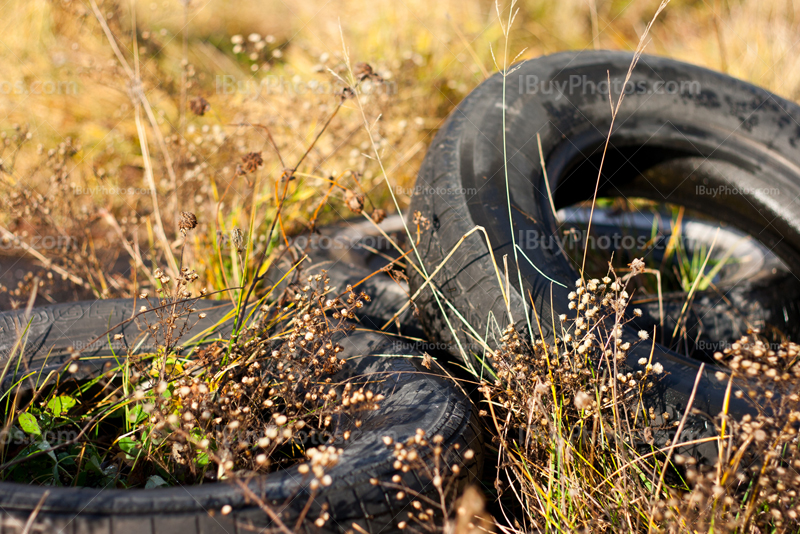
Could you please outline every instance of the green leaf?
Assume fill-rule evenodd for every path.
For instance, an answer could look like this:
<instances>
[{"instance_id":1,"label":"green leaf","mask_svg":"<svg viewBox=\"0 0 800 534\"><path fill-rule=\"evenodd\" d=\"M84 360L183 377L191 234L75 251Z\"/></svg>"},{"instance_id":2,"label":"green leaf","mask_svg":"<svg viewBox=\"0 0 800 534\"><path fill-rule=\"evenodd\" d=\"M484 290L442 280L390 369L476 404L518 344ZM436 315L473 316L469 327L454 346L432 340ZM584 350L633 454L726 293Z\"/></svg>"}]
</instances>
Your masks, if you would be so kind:
<instances>
[{"instance_id":1,"label":"green leaf","mask_svg":"<svg viewBox=\"0 0 800 534\"><path fill-rule=\"evenodd\" d=\"M41 431L35 417L29 413L21 413L18 419L21 428L28 434L32 435L41 436Z\"/></svg>"},{"instance_id":2,"label":"green leaf","mask_svg":"<svg viewBox=\"0 0 800 534\"><path fill-rule=\"evenodd\" d=\"M199 428L198 427L194 427L190 432L190 436L192 440L196 443L194 444L200 443L204 438L205 440L206 436L203 431Z\"/></svg>"},{"instance_id":3,"label":"green leaf","mask_svg":"<svg viewBox=\"0 0 800 534\"><path fill-rule=\"evenodd\" d=\"M119 447L131 460L137 457L139 452L136 446L140 444L140 442L132 438L128 437L123 437L116 443Z\"/></svg>"},{"instance_id":4,"label":"green leaf","mask_svg":"<svg viewBox=\"0 0 800 534\"><path fill-rule=\"evenodd\" d=\"M167 486L167 482L163 478L158 475L151 475L148 479L145 485L145 489L149 489L156 488L162 486Z\"/></svg>"},{"instance_id":5,"label":"green leaf","mask_svg":"<svg viewBox=\"0 0 800 534\"><path fill-rule=\"evenodd\" d=\"M99 474L103 474L101 463L100 459L96 455L94 452L90 452L89 461L86 467Z\"/></svg>"},{"instance_id":6,"label":"green leaf","mask_svg":"<svg viewBox=\"0 0 800 534\"><path fill-rule=\"evenodd\" d=\"M47 404L47 410L51 412L54 415L58 416L66 413L77 404L76 400L72 397L65 395L61 395L50 400Z\"/></svg>"},{"instance_id":7,"label":"green leaf","mask_svg":"<svg viewBox=\"0 0 800 534\"><path fill-rule=\"evenodd\" d=\"M128 420L135 425L137 425L142 422L148 418L148 414L144 411L141 405L137 405L129 410L128 416Z\"/></svg>"},{"instance_id":8,"label":"green leaf","mask_svg":"<svg viewBox=\"0 0 800 534\"><path fill-rule=\"evenodd\" d=\"M57 465L58 461L54 451L50 450L51 446L47 440L42 440L36 445L40 451L49 451L46 453ZM57 477L57 470L54 470L54 473L56 473L56 479Z\"/></svg>"},{"instance_id":9,"label":"green leaf","mask_svg":"<svg viewBox=\"0 0 800 534\"><path fill-rule=\"evenodd\" d=\"M204 452L199 454L196 458L195 462L197 466L204 466L208 465L209 461L209 458L208 453Z\"/></svg>"}]
</instances>

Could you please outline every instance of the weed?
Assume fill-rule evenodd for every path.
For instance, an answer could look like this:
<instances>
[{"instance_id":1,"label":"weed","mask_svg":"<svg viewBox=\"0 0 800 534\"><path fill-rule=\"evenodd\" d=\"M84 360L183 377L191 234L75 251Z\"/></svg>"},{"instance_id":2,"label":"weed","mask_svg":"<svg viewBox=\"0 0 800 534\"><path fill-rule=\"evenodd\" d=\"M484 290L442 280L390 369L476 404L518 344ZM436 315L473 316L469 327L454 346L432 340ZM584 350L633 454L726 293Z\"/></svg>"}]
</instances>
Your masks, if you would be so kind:
<instances>
[{"instance_id":1,"label":"weed","mask_svg":"<svg viewBox=\"0 0 800 534\"><path fill-rule=\"evenodd\" d=\"M185 357L176 352L174 342L183 333L175 329L177 318L195 313L186 297L186 285L193 277L187 274L176 283L175 300L163 299L152 308L159 320L144 323L151 334L158 332L159 355L128 356L120 366L109 368L100 379L75 387L47 388L16 416L16 424L7 431L15 440L5 446L5 478L17 479L35 471L34 481L42 484L119 486L126 487L153 484L198 483L284 468L309 458L311 463L301 465L300 474L312 473L311 488L332 483L323 470L336 462L337 453L332 449L310 447L317 433L330 431L333 419L347 413L358 421L358 412L376 409L383 397L354 382L336 378L346 363L337 355L343 350L333 339L337 333L349 330L356 311L368 296L347 291L342 299L328 295L330 288L324 273L309 277L305 285L291 289L291 301L275 310L265 305L247 335L229 348L217 342ZM41 449L49 451L28 462L25 458ZM157 271L154 275L167 287L167 276Z\"/></svg>"},{"instance_id":2,"label":"weed","mask_svg":"<svg viewBox=\"0 0 800 534\"><path fill-rule=\"evenodd\" d=\"M289 236L352 212L379 223L388 211L402 209L415 174L432 133L462 97L488 75L493 56L487 45L505 37L502 73L511 74L507 51L526 41L522 60L559 49L613 46L643 49L651 4L571 0L554 3L520 1L518 18L487 26L484 2L459 2L448 9L422 2L355 1L337 26L327 3L299 3L294 17L281 6L242 2L232 11L216 0L202 8L184 1L181 23L157 6L91 2L23 2L8 9L6 79L0 81L4 101L13 98L8 80L36 75L67 83L68 94L27 96L26 106L11 102L0 138L1 235L11 263L26 257L24 272L0 283L7 307L86 298L139 297L148 312L137 319L160 346L148 355L123 354L99 376L81 384L69 379L82 363L79 355L65 364L60 381L33 391L8 390L1 399L5 412L2 478L41 484L144 487L235 478L294 465L317 486L331 483L324 471L339 459L337 449L310 447L307 436L329 428L340 414L373 409L382 401L363 386L336 378L343 368L333 336L346 330L366 298L352 289L337 299L323 279L303 276L305 251L289 246ZM622 276L626 257L601 281L583 275L570 304L576 315L557 324L555 339L506 329L500 347L486 351L498 375L480 384L485 421L494 438L497 474L486 489L490 519L477 489L459 490L454 455L423 435L393 448L400 469L431 480L439 499L429 502L389 480L414 512L402 521L409 530L473 532L495 527L503 531L620 530L796 530L796 346L769 347L754 332L720 357L732 368L731 393L758 401L750 419L719 418L720 464L702 467L678 454L663 468L673 448L642 453L633 443L647 443L652 417L641 396L658 378L660 363L644 361L638 369L625 369L620 359L629 348L619 333L643 264ZM798 25L792 4L744 2L721 4L685 3L648 27L652 51L703 63L795 97L798 93L797 54L787 53ZM238 327L229 340L191 351L180 346L185 327L197 316L197 297L231 298ZM673 249L678 269L671 281L685 291L704 288L704 255ZM281 259L295 255L285 294L266 284L266 272ZM419 257L416 245L432 223L416 213L399 257ZM582 274L608 264L584 256ZM349 48L328 45L347 40L353 58L377 60L351 64ZM419 464L420 451L433 452L433 463ZM777 58L778 68L764 67L763 57ZM509 30L513 20L525 29L516 36ZM433 288L443 311L450 303ZM269 516L271 507L251 495Z\"/></svg>"},{"instance_id":3,"label":"weed","mask_svg":"<svg viewBox=\"0 0 800 534\"><path fill-rule=\"evenodd\" d=\"M383 437L384 444L390 448L395 459L393 467L396 472L389 481L371 479L372 485L379 485L393 492L393 498L405 513L401 512L397 518L397 528L411 532L447 532L456 527L475 529L475 525L491 528L492 521L484 516L483 499L474 487L469 486L463 496L458 497L465 490L461 473L465 463L473 459L475 453L470 448L461 452L459 443L449 447L444 445L442 436L427 437L424 430L417 429L416 434L404 442L396 442L390 437ZM432 486L434 492L419 491L419 486L414 489L408 484L410 480L422 481L423 489Z\"/></svg>"},{"instance_id":4,"label":"weed","mask_svg":"<svg viewBox=\"0 0 800 534\"><path fill-rule=\"evenodd\" d=\"M729 383L728 392L739 398L747 398L755 411L738 419L722 413L719 417L719 460L716 466L698 465L683 457L676 458L676 464L683 466L688 487L671 490L669 500L659 502L658 514L670 520L668 530L677 532L689 528L704 531L736 532L761 531L796 531L800 526L797 490L800 486L800 450L796 441L800 424L800 368L796 362L800 349L795 343L785 342L773 349L755 333L740 339L715 357L730 370L730 375L718 372L718 379Z\"/></svg>"}]
</instances>

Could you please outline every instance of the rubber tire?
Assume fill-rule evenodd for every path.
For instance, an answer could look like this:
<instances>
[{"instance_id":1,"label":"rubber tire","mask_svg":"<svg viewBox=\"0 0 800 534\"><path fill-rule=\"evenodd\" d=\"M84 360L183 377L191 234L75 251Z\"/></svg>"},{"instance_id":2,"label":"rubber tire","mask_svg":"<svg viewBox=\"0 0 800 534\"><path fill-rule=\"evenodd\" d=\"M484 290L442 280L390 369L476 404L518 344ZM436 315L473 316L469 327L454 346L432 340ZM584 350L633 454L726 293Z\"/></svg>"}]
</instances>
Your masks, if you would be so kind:
<instances>
[{"instance_id":1,"label":"rubber tire","mask_svg":"<svg viewBox=\"0 0 800 534\"><path fill-rule=\"evenodd\" d=\"M314 234L302 234L291 239L299 252L308 254L308 261L300 265L304 275L321 273L324 269L338 295L349 285L357 286L357 291L364 291L372 300L358 311L358 322L366 328L381 329L408 300L410 296L407 284L402 281L395 281L385 272L377 272L389 264L388 258L395 259L400 255L387 238L369 221L362 219L353 219L323 227ZM405 235L401 216L396 214L387 217L377 226L402 248L405 242ZM408 308L397 319L403 334L418 338L424 335L421 326ZM287 254L271 270L268 276L269 283L277 283L293 269L294 263ZM279 287L283 287L292 276L288 276ZM396 327L386 330L396 332Z\"/></svg>"},{"instance_id":2,"label":"rubber tire","mask_svg":"<svg viewBox=\"0 0 800 534\"><path fill-rule=\"evenodd\" d=\"M536 141L540 134L547 172L557 208L592 198L597 178L597 166L611 122L608 95L596 90L559 91L529 91L528 80L538 80L537 89L551 81L569 84L571 76L597 84L608 79L623 81L633 58L628 52L591 51L562 53L527 61L505 79L505 105L503 101L503 78L497 74L480 85L454 110L435 138L422 165L409 212L419 212L431 221L431 231L424 233L419 249L427 273L431 273L464 235L478 224L486 229L501 271L504 255L509 261L510 306L516 326L526 330L526 306L518 287L517 268L521 272L525 294L531 293L545 337L551 337L555 315L567 312L567 294L579 277L560 245L526 248L525 235L550 236L559 231L550 209ZM658 83L697 81L701 91L658 95L641 92L628 93L615 121L598 196L621 194L683 204L756 236L782 259L793 273L800 269L800 166L797 147L800 143L800 107L752 85L706 69L668 59L644 55L633 71L630 82L652 88ZM477 232L469 237L435 278L436 286L481 335L491 314L503 328L509 319L484 237ZM662 364L667 372L648 402L659 413L668 412L673 422L683 417L700 365L657 344L653 360ZM692 408L703 413L689 416L682 441L715 435L711 418L720 412L725 394L709 365L704 372ZM430 337L454 346L452 336L429 289L418 299L422 324ZM523 259L516 265L509 220L505 167L508 173L508 194L512 202L511 217L517 241L535 265L569 288L554 285ZM685 451L713 463L718 450L712 441ZM628 363L635 369L640 358L650 356L650 344L639 344L629 352ZM733 398L729 409L733 416L752 411L746 402ZM725 187L718 196L697 196L695 187ZM655 435L657 445L674 438L672 429ZM463 343L468 342L457 318L447 312ZM421 277L411 272L411 290L421 287ZM643 178L641 174L659 164L661 173ZM624 338L637 341L634 330L625 327ZM504 131L508 160L504 166Z\"/></svg>"},{"instance_id":3,"label":"rubber tire","mask_svg":"<svg viewBox=\"0 0 800 534\"><path fill-rule=\"evenodd\" d=\"M369 532L396 532L396 522L405 519L411 500L397 501L395 492L370 484L371 477L386 482L395 474L394 459L381 439L388 434L401 441L412 437L419 427L429 436L442 435L445 447L460 446L457 456L465 466L458 477L461 484L482 473L483 447L478 418L468 398L453 381L421 366L419 351L381 333L357 330L338 337L344 349L340 356L350 358L347 375L336 378L368 376L385 378L381 381L371 380L370 390L387 395L379 410L365 414L361 428L355 428L352 421L340 421L337 431L352 430L351 440L337 444L345 450L338 464L329 471L334 484L319 491L301 528L303 532L346 532L354 522ZM0 524L5 532L19 532L45 493L49 492L35 518L33 531L124 534L129 533L229 533L273 527L266 514L233 483L215 483L196 486L137 490L43 487L0 482ZM103 334L109 324L116 324L129 317L134 304L132 300L107 300L56 305L36 309L24 362L31 368L51 369L69 356L69 348ZM291 527L309 497L309 488L294 468L251 479L247 482L252 490L280 513L283 521ZM0 312L0 325L5 325L0 340L0 365L5 365L14 339L7 327L24 319L23 312ZM223 316L230 306L203 300L196 307L207 310L208 317L195 327L202 327ZM432 492L433 486L411 473L402 476L405 484L424 494ZM321 530L312 524L324 504L332 517ZM109 349L94 345L91 355L102 359L110 356ZM470 461L460 456L467 448L476 452ZM226 516L219 512L227 504L234 510ZM95 367L84 371L87 376L97 371ZM218 332L224 336L226 324ZM49 353L47 366L42 362ZM128 335L134 328L128 324Z\"/></svg>"},{"instance_id":4,"label":"rubber tire","mask_svg":"<svg viewBox=\"0 0 800 534\"><path fill-rule=\"evenodd\" d=\"M800 323L797 319L797 304L800 300L800 282L779 259L760 243L728 226L720 228L717 223L684 215L679 233L688 252L699 253L709 250L711 261L726 258L728 262L714 279L714 288L695 292L691 305L682 316L683 306L687 296L685 292L664 293L661 306L655 296L639 294L632 299L626 314L636 329L651 332L656 328L657 338L678 352L709 362L713 361L713 353L722 350L754 328L775 337L788 336L791 340L800 337ZM670 213L656 214L648 212L615 212L607 208L596 207L592 224L592 236L598 244L604 237L608 243L617 243L628 237L637 239L636 244L650 240L655 224L660 241L658 248L650 252L655 263L662 260L660 253L668 242L673 232ZM588 207L563 209L559 211L560 228L563 233L575 228L583 236L590 213ZM627 255L620 258L620 251L607 247L608 253L614 252L617 261L629 261L642 255L642 248L626 250ZM687 333L672 341L671 335L680 317ZM573 237L562 241L573 248L577 243ZM635 307L643 311L642 317L636 317L632 312ZM661 308L664 324L661 329Z\"/></svg>"}]
</instances>

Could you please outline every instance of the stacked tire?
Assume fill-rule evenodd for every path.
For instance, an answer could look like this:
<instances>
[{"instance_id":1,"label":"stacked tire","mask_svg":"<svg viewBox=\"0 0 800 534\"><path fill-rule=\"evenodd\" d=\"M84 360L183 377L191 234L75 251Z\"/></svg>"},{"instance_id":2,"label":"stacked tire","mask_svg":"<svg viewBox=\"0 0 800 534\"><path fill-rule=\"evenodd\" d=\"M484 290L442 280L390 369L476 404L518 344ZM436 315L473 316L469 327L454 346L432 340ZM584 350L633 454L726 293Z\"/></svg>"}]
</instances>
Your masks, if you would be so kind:
<instances>
[{"instance_id":1,"label":"stacked tire","mask_svg":"<svg viewBox=\"0 0 800 534\"><path fill-rule=\"evenodd\" d=\"M720 294L699 294L696 299L719 324L717 333L744 333L745 324L730 320L721 312L729 303L749 303L765 297L767 315L787 331L797 332L800 293L795 275L800 267L800 107L758 87L707 69L659 57L642 55L628 80L633 53L593 51L562 53L523 62L507 78L495 75L476 88L452 113L435 138L419 171L416 190L409 211L429 219L432 231L424 233L418 247L426 273L432 273L465 234L478 225L485 228L497 262L508 259L511 314L519 331L527 329L528 320L541 326L545 338L551 338L558 315L567 313L568 295L580 275L560 244L561 227L550 204L559 209L584 201L604 197L637 197L682 205L754 236L787 267L759 279L739 281ZM484 333L491 317L504 329L508 316L488 246L482 234L471 234L432 280L437 288L477 332ZM656 343L653 358L667 371L648 404L674 421L682 419L701 363ZM724 388L713 375L719 370L708 364L705 369L681 441L687 442L715 435L713 417L723 409ZM444 312L464 345L469 340L454 312L440 310L432 291L427 288L417 301L422 325L430 339L455 345ZM718 453L716 444L710 440L685 452L713 461ZM638 344L626 356L633 369L639 359L650 358L650 344ZM733 398L728 412L735 416L750 412L749 404ZM615 104L624 89L624 100L613 123L609 100ZM412 291L422 287L422 277L412 271L409 276ZM657 446L675 438L673 430L655 436ZM635 343L636 331L628 325L623 336ZM516 274L519 269L523 284L521 295ZM539 312L538 324L532 316L532 305ZM514 252L516 242L528 259Z\"/></svg>"}]
</instances>

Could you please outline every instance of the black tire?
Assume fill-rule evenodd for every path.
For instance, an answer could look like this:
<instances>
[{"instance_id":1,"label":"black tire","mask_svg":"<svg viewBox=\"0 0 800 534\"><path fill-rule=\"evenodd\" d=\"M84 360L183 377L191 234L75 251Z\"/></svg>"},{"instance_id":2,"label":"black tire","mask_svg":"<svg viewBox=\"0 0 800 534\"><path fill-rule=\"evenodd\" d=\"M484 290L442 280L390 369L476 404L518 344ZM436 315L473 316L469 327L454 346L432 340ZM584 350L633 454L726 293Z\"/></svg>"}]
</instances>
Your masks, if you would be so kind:
<instances>
[{"instance_id":1,"label":"black tire","mask_svg":"<svg viewBox=\"0 0 800 534\"><path fill-rule=\"evenodd\" d=\"M155 348L153 339L141 327L146 321L157 322L154 312L150 311L130 320L142 305L150 307L145 300L119 299L74 302L33 308L28 318L25 311L0 312L0 361L4 367L9 357L13 357L14 361L0 387L4 391L32 371L36 371L36 377L44 377L68 363L74 350L80 352L79 371L74 376L78 380L95 375L117 355L146 352ZM230 337L233 322L225 319L231 315L232 306L230 302L205 300L198 300L195 306L197 313L180 319L177 328L190 327L182 342L203 332L202 340L209 341ZM123 339L113 340L115 334L123 334ZM199 319L199 313L206 313L205 318ZM19 338L22 350L16 349Z\"/></svg>"},{"instance_id":2,"label":"black tire","mask_svg":"<svg viewBox=\"0 0 800 534\"><path fill-rule=\"evenodd\" d=\"M674 233L689 254L704 254L714 242L714 247L709 256L711 266L715 261L726 260L725 264L713 278L713 282L717 287L726 288L748 283L766 281L789 274L788 267L766 247L754 238L730 226L688 214L684 215L678 228L673 228L672 214L662 211L619 211L598 206L594 211L592 223L592 242L597 249L626 254L623 261L649 254L655 262L662 262L666 248ZM583 252L587 226L591 211L589 206L564 208L558 211L560 229L565 233L574 229L578 237L574 236L564 243L576 252ZM634 246L623 245L626 241ZM616 251L615 243L621 249ZM715 244L714 238L719 229Z\"/></svg>"},{"instance_id":3,"label":"black tire","mask_svg":"<svg viewBox=\"0 0 800 534\"><path fill-rule=\"evenodd\" d=\"M371 301L359 310L358 322L366 328L379 329L409 300L408 284L402 280L393 280L385 271L374 274L400 255L383 233L401 247L406 243L401 215L389 215L379 226L383 234L370 222L362 219L348 220L320 228L316 234L303 234L293 238L292 243L296 248L294 252L294 261L290 260L288 254L273 267L268 277L270 283L276 283L284 277L303 253L308 254L309 262L300 266L304 274L315 274L326 269L331 285L338 293L344 291L347 285L355 285L367 278L357 289L370 295ZM421 325L408 308L396 318L404 334L415 337L422 337ZM292 278L288 276L284 284Z\"/></svg>"},{"instance_id":4,"label":"black tire","mask_svg":"<svg viewBox=\"0 0 800 534\"><path fill-rule=\"evenodd\" d=\"M800 323L794 310L800 298L800 281L791 273L783 262L761 243L734 228L687 215L683 219L677 233L687 253L703 256L709 249L711 262L724 260L725 264L713 278L713 288L696 292L681 323L686 333L673 340L671 335L679 319L687 296L683 291L665 291L661 303L655 295L640 295L632 300L628 312L633 327L651 332L656 328L658 340L680 353L709 362L713 360L713 353L729 346L734 341L755 328L775 339L785 336L796 340L800 331ZM657 264L662 262L665 249L674 232L670 214L634 211L618 212L608 208L596 207L592 224L592 241L595 245L627 242L636 244L629 249L610 246L599 246L605 262L612 251L618 263L625 264L647 253ZM573 259L583 251L590 207L569 207L558 211L561 232L570 237L562 241L566 249L571 248ZM630 312L634 307L644 311L642 317L636 317ZM663 311L663 329L660 323ZM787 313L787 306L794 311Z\"/></svg>"},{"instance_id":5,"label":"black tire","mask_svg":"<svg viewBox=\"0 0 800 534\"><path fill-rule=\"evenodd\" d=\"M478 420L470 402L453 381L423 367L414 348L380 333L356 330L338 339L351 363L345 371L352 378L371 376L371 391L387 395L379 410L365 414L360 428L355 428L350 421L341 421L336 436L345 430L353 431L349 440L336 442L344 451L339 463L329 471L334 484L317 492L301 530L305 532L346 532L356 523L368 532L395 532L397 522L406 518L410 500L398 501L394 491L370 484L371 477L387 483L396 472L392 455L381 439L388 435L403 441L413 436L419 427L429 436L442 435L446 447L458 446L454 459L465 464L458 479L462 484L482 471L483 447ZM178 532L227 534L275 527L258 505L247 498L235 483L214 483L195 486L144 490L103 490L84 488L42 487L0 482L0 521L4 532L20 532L34 509L41 503L33 525L33 532L100 532L109 534ZM70 348L103 336L108 324L114 325L129 317L133 306L131 299L64 304L35 309L35 316L24 361L29 368L54 368L69 357ZM247 480L252 491L277 511L290 529L311 495L307 483L294 468ZM0 364L5 365L15 337L8 326L22 319L24 312L0 312L0 324L4 327L0 350ZM190 330L189 335L197 328L211 326L229 310L230 306L202 300L196 307L209 315ZM412 473L403 476L404 483L414 490L430 495L434 486ZM90 347L92 357L110 357L108 345L97 344ZM326 505L331 517L321 530L312 524ZM476 454L469 460L461 456L469 448ZM222 516L221 508L229 504L233 512ZM224 336L230 322L215 331ZM87 376L98 371L95 367L83 370ZM127 325L127 334L134 335L135 327ZM48 365L42 363L49 352Z\"/></svg>"},{"instance_id":6,"label":"black tire","mask_svg":"<svg viewBox=\"0 0 800 534\"><path fill-rule=\"evenodd\" d=\"M616 119L600 185L599 196L627 195L686 205L753 235L783 260L791 272L800 272L800 107L762 89L712 71L664 58L642 56L632 75L631 86L645 88L628 93ZM506 137L508 180L515 237L535 265L552 278L573 286L579 275L558 244L526 248L525 235L552 236L559 230L549 206L536 140L539 133L556 208L593 198L601 154L611 121L608 93L596 88L611 76L614 102L633 58L631 52L565 52L524 62L506 80ZM429 274L464 234L478 224L485 227L499 262L507 254L510 273L520 269L526 292L531 292L546 337L551 335L552 315L567 312L568 290L552 283L553 311L550 307L551 283L524 260L515 265L504 174L503 129L503 79L498 75L484 82L462 102L439 131L421 168L410 212L420 211L433 224L418 246ZM477 233L471 236L435 278L436 285L478 332L484 332L490 312L502 325L508 319L485 240ZM683 415L700 364L657 344L654 360L663 364L666 374L651 402L657 413L665 411L678 420ZM720 410L725 392L714 377L714 367L707 367L692 408L714 417ZM448 344L453 341L430 290L418 299L422 323L429 335ZM705 416L690 416L683 440L713 435L714 427ZM512 313L519 328L524 329L526 311L515 274L510 281ZM717 453L716 444L711 443L686 451L712 461ZM629 364L649 355L649 347L642 344L628 353ZM746 403L733 399L730 409L734 415L750 411ZM421 286L420 277L411 275L412 290ZM717 194L701 196L696 193L701 186ZM656 94L658 89L678 88L673 94ZM625 335L636 341L634 330L626 328ZM666 433L656 438L660 443L673 437ZM571 79L581 82L577 88L569 89Z\"/></svg>"}]
</instances>

